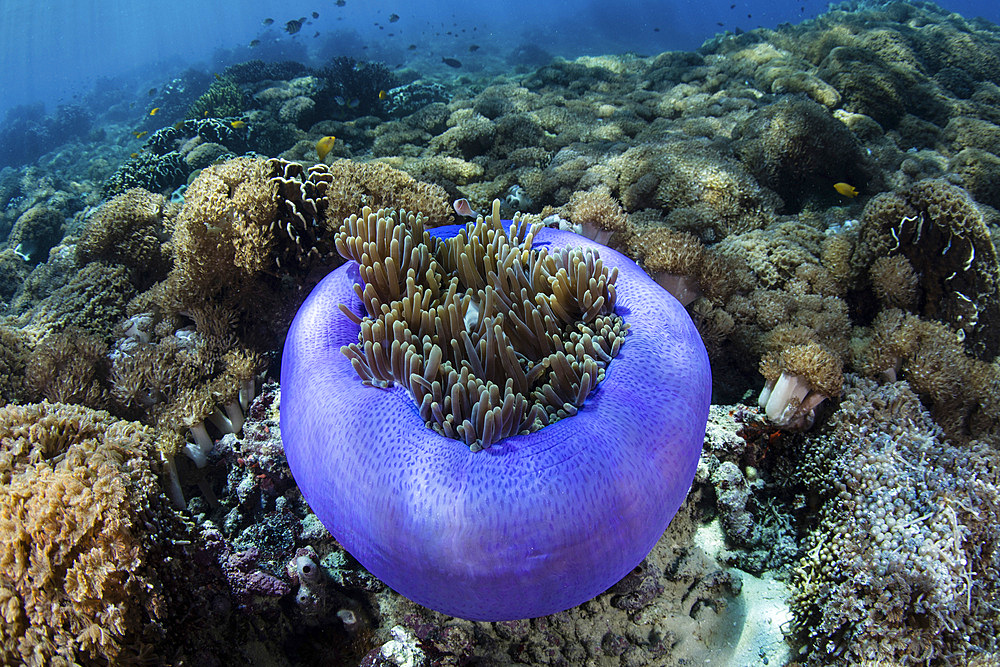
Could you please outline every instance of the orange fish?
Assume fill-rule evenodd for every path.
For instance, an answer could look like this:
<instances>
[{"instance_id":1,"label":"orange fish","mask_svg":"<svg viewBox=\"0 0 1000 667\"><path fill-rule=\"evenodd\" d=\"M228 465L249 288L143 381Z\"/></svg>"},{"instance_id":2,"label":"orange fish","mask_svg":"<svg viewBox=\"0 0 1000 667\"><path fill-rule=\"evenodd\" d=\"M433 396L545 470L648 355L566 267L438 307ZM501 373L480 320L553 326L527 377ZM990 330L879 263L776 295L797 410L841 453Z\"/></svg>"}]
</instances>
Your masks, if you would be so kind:
<instances>
[{"instance_id":1,"label":"orange fish","mask_svg":"<svg viewBox=\"0 0 1000 667\"><path fill-rule=\"evenodd\" d=\"M236 120L229 123L232 128L236 129L240 129L246 126L248 124L242 120Z\"/></svg>"},{"instance_id":2,"label":"orange fish","mask_svg":"<svg viewBox=\"0 0 1000 667\"><path fill-rule=\"evenodd\" d=\"M147 135L148 131L143 130L145 131L133 132L134 136L138 139L141 139Z\"/></svg>"},{"instance_id":3,"label":"orange fish","mask_svg":"<svg viewBox=\"0 0 1000 667\"><path fill-rule=\"evenodd\" d=\"M378 94L378 99L383 100L387 99L389 96L386 91L382 90L380 90Z\"/></svg>"},{"instance_id":4,"label":"orange fish","mask_svg":"<svg viewBox=\"0 0 1000 667\"><path fill-rule=\"evenodd\" d=\"M160 109L160 107L157 107L150 110L149 115L151 116L155 116L158 112Z\"/></svg>"}]
</instances>

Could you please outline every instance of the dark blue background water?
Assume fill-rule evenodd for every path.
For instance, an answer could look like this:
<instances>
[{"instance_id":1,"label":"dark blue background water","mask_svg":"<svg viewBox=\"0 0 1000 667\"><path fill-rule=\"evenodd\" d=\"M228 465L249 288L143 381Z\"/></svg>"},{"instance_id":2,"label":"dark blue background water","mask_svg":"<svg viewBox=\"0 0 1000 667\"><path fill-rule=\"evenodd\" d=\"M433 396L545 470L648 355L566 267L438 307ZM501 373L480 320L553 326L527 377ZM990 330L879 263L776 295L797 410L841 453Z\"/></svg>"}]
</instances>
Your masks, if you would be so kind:
<instances>
[{"instance_id":1,"label":"dark blue background water","mask_svg":"<svg viewBox=\"0 0 1000 667\"><path fill-rule=\"evenodd\" d=\"M0 116L13 105L44 100L48 110L93 87L98 78L111 77L104 85L119 86L127 96L146 86L153 86L190 65L217 71L229 63L259 57L266 59L292 58L314 65L334 55L350 55L358 59L383 60L389 65L439 62L442 56L463 58L469 68L491 51L504 53L521 44L533 44L559 56L629 52L648 54L673 49L693 49L720 30L771 27L786 21L796 23L825 11L829 3L819 0L586 0L498 2L442 0L436 2L347 0L343 8L331 0L277 2L261 0L175 0L171 1L103 0L99 2L4 0L0 5L0 92ZM969 17L978 15L1000 24L1000 3L995 0L945 0L938 4ZM313 21L293 37L282 30L286 20L308 17ZM482 46L475 56L467 50L472 43ZM275 24L265 29L261 21L273 17ZM262 43L253 50L246 45L258 38ZM387 21L393 12L401 16L395 23Z\"/></svg>"}]
</instances>

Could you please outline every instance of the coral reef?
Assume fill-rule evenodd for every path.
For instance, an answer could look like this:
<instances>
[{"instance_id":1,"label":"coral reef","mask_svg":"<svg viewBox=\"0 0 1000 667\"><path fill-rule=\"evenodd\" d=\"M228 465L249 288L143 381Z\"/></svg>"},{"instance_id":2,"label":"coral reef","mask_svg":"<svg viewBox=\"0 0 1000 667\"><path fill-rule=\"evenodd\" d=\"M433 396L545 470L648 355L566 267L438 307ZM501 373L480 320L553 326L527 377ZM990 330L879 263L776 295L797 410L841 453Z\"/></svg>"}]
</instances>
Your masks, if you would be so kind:
<instances>
[{"instance_id":1,"label":"coral reef","mask_svg":"<svg viewBox=\"0 0 1000 667\"><path fill-rule=\"evenodd\" d=\"M9 404L0 414L37 421L21 444L44 447L53 410L91 425L80 441L118 444L97 475L77 453L38 455L6 484L52 476L37 499L18 490L17 503L117 492L130 475L153 486L131 487L107 516L128 523L129 554L151 566L108 576L107 587L151 583L110 612L100 601L51 598L63 620L46 628L40 607L7 607L5 662L221 664L472 664L646 664L882 663L978 664L995 660L995 451L1000 445L1000 271L994 246L1000 238L1000 28L923 3L849 1L796 25L721 33L693 52L556 57L534 42L462 56L463 68L448 68L423 46L407 52L398 69L345 56L309 68L302 39L263 40L255 48L260 60L231 64L216 77L195 68L139 84L133 96L110 78L47 116L41 106L12 109L0 133L0 399ZM596 235L632 259L684 305L711 357L715 403L693 488L667 533L637 570L583 606L530 621L468 622L431 612L397 596L353 559L312 514L284 457L277 419L282 342L297 308L326 273L342 263L337 241L363 260L362 243L340 227L365 207L424 213L424 230L397 238L399 293L365 296L371 336L345 340L367 383L451 401L409 381L406 357L374 346L405 297L410 245L457 221L453 201L487 213L499 198L504 217ZM505 447L478 417L450 423L429 404L423 417L407 393L409 415L475 438L487 457ZM604 370L596 361L553 390L566 415ZM394 55L388 39L368 50L346 30L319 52ZM647 378L637 383L635 416L661 398ZM775 633L745 654L725 648L767 626ZM532 343L512 359L558 378L567 368L542 368ZM786 621L798 654L782 653L776 628ZM317 165L316 142L335 135L333 150ZM156 520L130 505L146 493ZM83 620L108 612L102 636ZM431 267L417 256L413 290ZM609 371L583 407L602 398ZM366 279L386 287L378 270L366 265ZM167 517L156 484L178 513ZM59 426L57 436L74 440L75 426ZM464 304L458 293L440 311ZM246 50L219 55L232 63Z\"/></svg>"},{"instance_id":2,"label":"coral reef","mask_svg":"<svg viewBox=\"0 0 1000 667\"><path fill-rule=\"evenodd\" d=\"M351 261L325 277L296 314L283 351L281 428L291 469L315 512L347 550L389 586L426 606L468 619L509 620L553 613L586 601L618 580L642 560L681 503L694 472L708 409L711 379L705 350L687 313L626 256L572 233L526 225L519 217L504 227L496 200L490 217L448 231L450 243L433 242L418 218L368 210L345 221L336 248ZM457 514L433 509L452 504L456 493L466 498ZM648 383L655 389L636 402L635 385ZM639 409L649 427L637 428L632 416ZM584 403L594 386L595 400ZM412 487L414 474L425 481Z\"/></svg>"}]
</instances>

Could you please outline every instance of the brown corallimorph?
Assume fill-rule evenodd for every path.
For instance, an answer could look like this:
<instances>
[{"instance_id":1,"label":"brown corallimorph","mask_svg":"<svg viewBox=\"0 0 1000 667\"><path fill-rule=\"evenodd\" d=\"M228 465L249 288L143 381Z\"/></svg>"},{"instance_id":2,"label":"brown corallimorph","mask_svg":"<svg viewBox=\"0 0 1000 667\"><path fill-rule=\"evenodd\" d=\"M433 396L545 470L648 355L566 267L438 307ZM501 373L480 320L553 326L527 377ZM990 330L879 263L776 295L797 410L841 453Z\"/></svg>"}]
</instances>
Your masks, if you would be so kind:
<instances>
[{"instance_id":1,"label":"brown corallimorph","mask_svg":"<svg viewBox=\"0 0 1000 667\"><path fill-rule=\"evenodd\" d=\"M650 276L682 303L686 306L702 295L702 269L705 263L706 251L704 245L693 235L662 227L641 229L629 241L630 254L636 258Z\"/></svg>"},{"instance_id":2,"label":"brown corallimorph","mask_svg":"<svg viewBox=\"0 0 1000 667\"><path fill-rule=\"evenodd\" d=\"M748 267L762 287L769 289L782 289L794 294L817 294L825 296L840 296L843 292L843 286L823 264L820 259L826 237L823 230L800 219L788 219L761 229L728 236L715 246L718 255L735 265Z\"/></svg>"},{"instance_id":3,"label":"brown corallimorph","mask_svg":"<svg viewBox=\"0 0 1000 667\"><path fill-rule=\"evenodd\" d=\"M330 165L329 172L333 179L328 194L329 199L326 217L330 229L336 230L346 218L359 212L363 207L403 209L410 211L421 211L429 227L453 223L454 217L448 197L442 187L418 181L408 174L385 164L377 163L364 163L342 160Z\"/></svg>"},{"instance_id":4,"label":"brown corallimorph","mask_svg":"<svg viewBox=\"0 0 1000 667\"><path fill-rule=\"evenodd\" d=\"M815 422L815 408L827 398L839 396L843 385L842 361L840 357L821 344L811 341L800 344L792 345L767 354L760 362L760 371L767 382L757 401L770 420L780 427L789 430L806 430Z\"/></svg>"},{"instance_id":5,"label":"brown corallimorph","mask_svg":"<svg viewBox=\"0 0 1000 667\"><path fill-rule=\"evenodd\" d=\"M97 409L107 408L108 396L105 380L108 372L108 363L106 357L107 347L102 339L89 333L71 328L64 331L49 334L33 348L25 369L25 386L32 400L46 399L55 402L78 404Z\"/></svg>"},{"instance_id":6,"label":"brown corallimorph","mask_svg":"<svg viewBox=\"0 0 1000 667\"><path fill-rule=\"evenodd\" d=\"M180 304L197 305L227 289L238 289L265 266L269 266L270 239L268 231L277 212L276 187L270 180L270 166L263 159L237 158L204 169L187 189L185 203L177 219L173 240L174 252L174 266L168 278L166 291Z\"/></svg>"},{"instance_id":7,"label":"brown corallimorph","mask_svg":"<svg viewBox=\"0 0 1000 667\"><path fill-rule=\"evenodd\" d=\"M614 233L624 234L628 229L628 218L620 203L612 196L609 188L602 184L588 191L574 193L568 205L568 217L574 224L580 226L583 235L607 246Z\"/></svg>"},{"instance_id":8,"label":"brown corallimorph","mask_svg":"<svg viewBox=\"0 0 1000 667\"><path fill-rule=\"evenodd\" d=\"M765 185L775 191L792 211L798 210L807 200L833 200L838 196L833 185L845 181L862 192L870 191L874 171L853 134L824 107L812 101L784 99L761 109L735 127L733 134L735 151L746 166Z\"/></svg>"},{"instance_id":9,"label":"brown corallimorph","mask_svg":"<svg viewBox=\"0 0 1000 667\"><path fill-rule=\"evenodd\" d=\"M30 208L17 219L6 240L6 246L14 250L32 264L44 263L48 257L49 250L59 242L62 236L64 221L63 216L58 209L39 204Z\"/></svg>"},{"instance_id":10,"label":"brown corallimorph","mask_svg":"<svg viewBox=\"0 0 1000 667\"><path fill-rule=\"evenodd\" d=\"M76 328L110 340L118 323L124 318L127 305L136 292L129 280L125 267L107 264L103 262L91 262L79 270L65 285L58 287L31 309L18 317L18 323L37 339L70 328Z\"/></svg>"},{"instance_id":11,"label":"brown corallimorph","mask_svg":"<svg viewBox=\"0 0 1000 667\"><path fill-rule=\"evenodd\" d=\"M24 369L29 357L28 337L19 329L10 326L0 325L0 401L7 403L21 398L25 390L24 385Z\"/></svg>"},{"instance_id":12,"label":"brown corallimorph","mask_svg":"<svg viewBox=\"0 0 1000 667\"><path fill-rule=\"evenodd\" d=\"M705 222L711 235L717 239L727 235L761 227L773 219L773 212L781 203L772 191L762 188L742 163L711 150L707 142L677 137L667 143L635 146L607 160L607 167L617 180L617 191L626 210L631 211L646 208L658 208L667 211L688 207L699 214Z\"/></svg>"},{"instance_id":13,"label":"brown corallimorph","mask_svg":"<svg viewBox=\"0 0 1000 667\"><path fill-rule=\"evenodd\" d=\"M995 364L977 361L966 352L961 333L946 325L897 310L886 310L878 315L873 324L873 335L862 357L861 370L867 376L889 381L906 380L912 389L922 397L935 419L951 438L961 441L982 436L996 428L995 419L980 420L979 430L973 431L969 421L971 414L978 412L980 418L993 412L980 408L993 397L993 379L996 375Z\"/></svg>"}]
</instances>

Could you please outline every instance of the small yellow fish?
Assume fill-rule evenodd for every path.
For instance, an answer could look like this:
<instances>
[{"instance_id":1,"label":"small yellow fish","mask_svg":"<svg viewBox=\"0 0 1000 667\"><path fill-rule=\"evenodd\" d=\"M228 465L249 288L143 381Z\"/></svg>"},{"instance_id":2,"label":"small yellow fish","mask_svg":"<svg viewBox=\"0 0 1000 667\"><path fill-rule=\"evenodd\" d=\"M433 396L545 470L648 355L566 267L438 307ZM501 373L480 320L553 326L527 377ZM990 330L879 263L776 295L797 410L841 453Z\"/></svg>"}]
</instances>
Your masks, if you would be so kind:
<instances>
[{"instance_id":1,"label":"small yellow fish","mask_svg":"<svg viewBox=\"0 0 1000 667\"><path fill-rule=\"evenodd\" d=\"M856 188L844 182L838 182L833 186L838 193L846 197L853 198L857 196L858 192Z\"/></svg>"},{"instance_id":2,"label":"small yellow fish","mask_svg":"<svg viewBox=\"0 0 1000 667\"><path fill-rule=\"evenodd\" d=\"M388 98L389 96L385 90L380 90L378 94L378 99L380 100L384 100Z\"/></svg>"},{"instance_id":3,"label":"small yellow fish","mask_svg":"<svg viewBox=\"0 0 1000 667\"><path fill-rule=\"evenodd\" d=\"M139 155L138 153L134 152L130 154L130 157L133 159L137 158Z\"/></svg>"},{"instance_id":4,"label":"small yellow fish","mask_svg":"<svg viewBox=\"0 0 1000 667\"><path fill-rule=\"evenodd\" d=\"M179 130L183 127L184 123L184 121L179 121L173 125L173 129L178 130Z\"/></svg>"},{"instance_id":5,"label":"small yellow fish","mask_svg":"<svg viewBox=\"0 0 1000 667\"><path fill-rule=\"evenodd\" d=\"M331 135L321 138L316 144L316 149L320 162L327 156L334 146L335 141L335 137Z\"/></svg>"},{"instance_id":6,"label":"small yellow fish","mask_svg":"<svg viewBox=\"0 0 1000 667\"><path fill-rule=\"evenodd\" d=\"M217 80L221 81L222 79L222 77L216 72L217 73L213 73L214 78Z\"/></svg>"},{"instance_id":7,"label":"small yellow fish","mask_svg":"<svg viewBox=\"0 0 1000 667\"><path fill-rule=\"evenodd\" d=\"M133 132L134 136L138 139L142 139L144 137L148 134L148 131L141 131L137 132Z\"/></svg>"},{"instance_id":8,"label":"small yellow fish","mask_svg":"<svg viewBox=\"0 0 1000 667\"><path fill-rule=\"evenodd\" d=\"M248 124L242 120L236 120L231 122L230 121L230 126L235 129L240 129L246 126Z\"/></svg>"},{"instance_id":9,"label":"small yellow fish","mask_svg":"<svg viewBox=\"0 0 1000 667\"><path fill-rule=\"evenodd\" d=\"M151 116L155 116L158 112L160 109L160 107L157 107L150 110L149 115Z\"/></svg>"},{"instance_id":10,"label":"small yellow fish","mask_svg":"<svg viewBox=\"0 0 1000 667\"><path fill-rule=\"evenodd\" d=\"M203 117L208 117L209 113L207 110L203 112Z\"/></svg>"}]
</instances>

